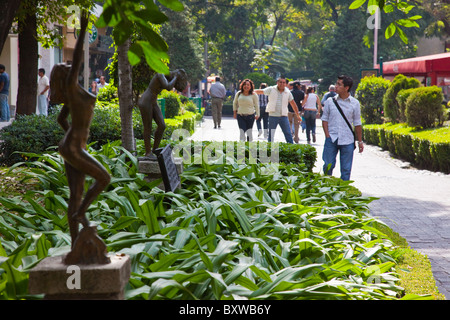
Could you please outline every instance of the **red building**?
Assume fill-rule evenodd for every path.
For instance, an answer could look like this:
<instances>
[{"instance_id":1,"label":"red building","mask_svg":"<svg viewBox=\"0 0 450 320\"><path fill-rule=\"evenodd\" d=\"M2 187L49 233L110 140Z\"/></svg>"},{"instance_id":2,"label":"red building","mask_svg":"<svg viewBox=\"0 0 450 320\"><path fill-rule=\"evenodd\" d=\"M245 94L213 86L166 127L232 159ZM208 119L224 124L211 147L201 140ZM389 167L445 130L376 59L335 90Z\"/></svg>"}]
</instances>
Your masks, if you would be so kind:
<instances>
[{"instance_id":1,"label":"red building","mask_svg":"<svg viewBox=\"0 0 450 320\"><path fill-rule=\"evenodd\" d=\"M417 79L426 86L431 86L436 85L442 88L446 101L448 101L450 97L450 52L448 53L444 53L432 55L399 60L384 62L383 65L383 76L387 79L391 80L398 74L402 74L409 77L413 77Z\"/></svg>"}]
</instances>

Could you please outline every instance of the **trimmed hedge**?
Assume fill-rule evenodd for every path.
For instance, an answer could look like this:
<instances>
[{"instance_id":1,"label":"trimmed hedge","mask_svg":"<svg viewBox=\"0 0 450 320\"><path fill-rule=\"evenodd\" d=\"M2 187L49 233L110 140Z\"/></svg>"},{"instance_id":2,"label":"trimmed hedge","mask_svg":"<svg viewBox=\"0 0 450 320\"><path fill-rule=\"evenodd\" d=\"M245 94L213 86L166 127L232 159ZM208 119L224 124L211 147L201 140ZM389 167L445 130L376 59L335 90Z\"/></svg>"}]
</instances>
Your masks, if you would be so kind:
<instances>
[{"instance_id":1,"label":"trimmed hedge","mask_svg":"<svg viewBox=\"0 0 450 320\"><path fill-rule=\"evenodd\" d=\"M294 164L304 168L308 172L312 172L313 169L317 160L317 151L313 146L306 144L274 143L276 144L275 148L278 148L278 162L284 164ZM229 156L224 152L228 152L227 145L229 143L233 143L233 152L234 160L238 160L238 148L244 148L245 160L249 163L251 151L256 151L257 158L255 159L257 163L262 162L259 157L261 148L265 148L268 159L263 159L270 161L272 148L272 143L266 142L255 142L225 141L218 142L216 141L200 141L202 148L202 156L205 149L209 146L212 154L211 157L215 157L220 155L214 151L218 149L224 153L224 156ZM188 151L192 157L196 154L196 142L189 140L178 141L170 140L162 140L160 146L163 147L170 143L177 156L184 158L182 149L191 149L186 151ZM189 162L194 162L195 158L191 158ZM178 149L175 147L179 144ZM224 159L224 163L228 160Z\"/></svg>"},{"instance_id":2,"label":"trimmed hedge","mask_svg":"<svg viewBox=\"0 0 450 320\"><path fill-rule=\"evenodd\" d=\"M443 127L432 130L425 130L417 131L405 124L387 124L383 125L366 125L363 129L364 139L366 143L379 146L385 150L389 150L392 154L420 168L435 171L450 173L450 127Z\"/></svg>"},{"instance_id":3,"label":"trimmed hedge","mask_svg":"<svg viewBox=\"0 0 450 320\"><path fill-rule=\"evenodd\" d=\"M57 118L59 113L59 107L55 112L46 117L35 115L17 116L15 120L12 124L0 130L0 165L5 165L10 166L18 162L32 159L24 159L19 152L26 152L40 154L52 147L57 147L64 134L62 129L57 122ZM112 103L108 104L98 103L95 109L93 118L90 129L90 135L88 143L93 144L97 147L105 144L111 141L121 140L121 123L119 105ZM174 119L165 119L166 125L166 129L162 138L167 139L171 137L173 131L177 129L186 129L192 134L194 131L196 122L202 119L202 114L190 112L186 111L184 115L175 117ZM135 139L143 139L143 129L141 116L139 111L136 107L133 111L133 122ZM156 124L153 123L154 128L153 133L156 129Z\"/></svg>"}]
</instances>

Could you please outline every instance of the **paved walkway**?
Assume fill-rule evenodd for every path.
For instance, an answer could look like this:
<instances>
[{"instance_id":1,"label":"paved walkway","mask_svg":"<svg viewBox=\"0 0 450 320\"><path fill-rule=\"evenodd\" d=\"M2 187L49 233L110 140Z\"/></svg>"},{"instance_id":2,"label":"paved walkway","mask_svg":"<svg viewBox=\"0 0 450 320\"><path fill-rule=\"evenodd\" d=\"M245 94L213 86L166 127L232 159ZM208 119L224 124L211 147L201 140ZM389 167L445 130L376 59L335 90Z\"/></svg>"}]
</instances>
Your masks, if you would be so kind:
<instances>
[{"instance_id":1,"label":"paved walkway","mask_svg":"<svg viewBox=\"0 0 450 320\"><path fill-rule=\"evenodd\" d=\"M366 196L381 198L370 203L370 210L372 215L382 220L407 240L411 247L419 252L428 256L439 291L450 300L450 175L448 175L410 168L407 163L391 158L388 153L375 146L367 146L362 154L355 153L352 175L353 184ZM236 119L230 118L223 118L221 129L213 129L212 117L206 117L201 126L192 137L193 140L200 140L227 141L239 140L239 132ZM317 142L312 145L317 148L318 157L315 172L322 172L321 167L323 163L321 159L324 137L320 120L317 120ZM275 134L275 141L284 141L284 136L279 128ZM339 161L332 175L339 177ZM305 133L300 135L300 143L306 143ZM262 140L262 138L258 138L255 124L253 135L255 139Z\"/></svg>"}]
</instances>

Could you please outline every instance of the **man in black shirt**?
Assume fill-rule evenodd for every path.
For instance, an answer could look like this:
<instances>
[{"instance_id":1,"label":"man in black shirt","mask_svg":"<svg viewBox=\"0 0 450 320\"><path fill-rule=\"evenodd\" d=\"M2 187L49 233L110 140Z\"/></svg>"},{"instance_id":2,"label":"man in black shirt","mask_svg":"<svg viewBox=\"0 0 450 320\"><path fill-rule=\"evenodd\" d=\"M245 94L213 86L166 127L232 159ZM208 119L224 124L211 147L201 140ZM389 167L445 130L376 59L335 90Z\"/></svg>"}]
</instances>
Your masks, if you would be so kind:
<instances>
[{"instance_id":1,"label":"man in black shirt","mask_svg":"<svg viewBox=\"0 0 450 320\"><path fill-rule=\"evenodd\" d=\"M299 127L300 123L295 116L295 115L294 111L290 105L288 105L289 112L288 116L290 125L290 128L292 128L292 123L294 123L294 131L293 133L294 139L293 139L295 143L299 143ZM300 88L300 83L299 81L295 81L293 82L292 83L292 87L293 85L291 92L293 96L295 102L300 109L302 104L301 102L304 98L305 94L304 93ZM300 114L303 110L299 110Z\"/></svg>"}]
</instances>

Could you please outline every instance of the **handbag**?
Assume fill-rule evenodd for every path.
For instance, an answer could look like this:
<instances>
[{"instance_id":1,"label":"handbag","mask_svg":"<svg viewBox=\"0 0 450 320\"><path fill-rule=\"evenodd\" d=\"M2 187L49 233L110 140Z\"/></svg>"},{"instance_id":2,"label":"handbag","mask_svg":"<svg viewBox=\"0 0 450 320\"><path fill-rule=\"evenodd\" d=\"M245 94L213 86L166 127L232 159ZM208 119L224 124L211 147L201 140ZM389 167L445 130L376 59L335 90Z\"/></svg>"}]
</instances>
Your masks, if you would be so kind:
<instances>
[{"instance_id":1,"label":"handbag","mask_svg":"<svg viewBox=\"0 0 450 320\"><path fill-rule=\"evenodd\" d=\"M357 140L356 137L355 133L351 125L337 102L337 101L335 97L332 98L332 99L337 108L341 115L344 119L352 133L355 141ZM356 143L354 143L354 149L356 149Z\"/></svg>"}]
</instances>

